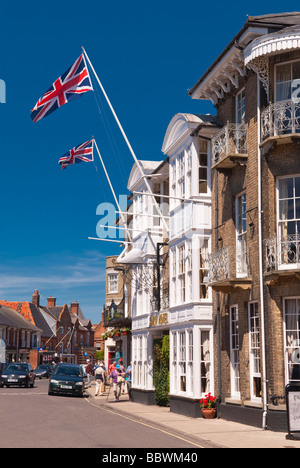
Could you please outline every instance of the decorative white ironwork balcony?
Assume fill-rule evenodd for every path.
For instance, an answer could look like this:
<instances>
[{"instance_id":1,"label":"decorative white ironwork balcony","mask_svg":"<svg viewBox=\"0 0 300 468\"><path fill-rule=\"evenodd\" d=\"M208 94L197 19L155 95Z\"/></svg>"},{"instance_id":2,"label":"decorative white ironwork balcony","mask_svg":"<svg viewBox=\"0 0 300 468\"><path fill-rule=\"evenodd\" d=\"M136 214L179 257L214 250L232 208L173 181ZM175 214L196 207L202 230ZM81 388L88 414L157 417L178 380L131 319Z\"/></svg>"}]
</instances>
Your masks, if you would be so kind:
<instances>
[{"instance_id":1,"label":"decorative white ironwork balcony","mask_svg":"<svg viewBox=\"0 0 300 468\"><path fill-rule=\"evenodd\" d=\"M266 271L300 269L300 235L298 234L281 237L277 236L273 238L267 239L265 242L265 251Z\"/></svg>"},{"instance_id":2,"label":"decorative white ironwork balcony","mask_svg":"<svg viewBox=\"0 0 300 468\"><path fill-rule=\"evenodd\" d=\"M225 127L212 138L212 167L225 168L233 168L237 163L246 162L248 155L248 149L247 126L244 124L227 123Z\"/></svg>"},{"instance_id":3,"label":"decorative white ironwork balcony","mask_svg":"<svg viewBox=\"0 0 300 468\"><path fill-rule=\"evenodd\" d=\"M271 137L285 137L291 135L298 135L300 138L300 100L289 100L291 101L278 102L274 104L270 104L262 113L261 118L261 136L263 141Z\"/></svg>"},{"instance_id":4,"label":"decorative white ironwork balcony","mask_svg":"<svg viewBox=\"0 0 300 468\"><path fill-rule=\"evenodd\" d=\"M161 311L165 311L169 309L169 290L164 290L162 291L161 300ZM160 312L158 309L158 302L157 298L153 297L153 298L151 301L151 312Z\"/></svg>"},{"instance_id":5,"label":"decorative white ironwork balcony","mask_svg":"<svg viewBox=\"0 0 300 468\"><path fill-rule=\"evenodd\" d=\"M222 249L210 254L208 259L209 263L208 283L213 287L220 290L224 287L237 287L248 288L251 283L250 274L248 249L230 246Z\"/></svg>"}]
</instances>

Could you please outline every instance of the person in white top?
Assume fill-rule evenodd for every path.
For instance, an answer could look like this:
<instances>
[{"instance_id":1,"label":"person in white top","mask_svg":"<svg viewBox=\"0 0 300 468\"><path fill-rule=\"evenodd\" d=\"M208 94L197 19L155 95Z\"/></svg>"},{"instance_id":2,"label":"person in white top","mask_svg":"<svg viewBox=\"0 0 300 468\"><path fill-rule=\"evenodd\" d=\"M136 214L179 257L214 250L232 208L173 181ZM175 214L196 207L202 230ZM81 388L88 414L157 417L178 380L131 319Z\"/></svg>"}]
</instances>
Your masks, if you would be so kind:
<instances>
[{"instance_id":1,"label":"person in white top","mask_svg":"<svg viewBox=\"0 0 300 468\"><path fill-rule=\"evenodd\" d=\"M99 391L101 397L103 394L101 391L101 389L105 381L105 371L103 365L99 360L95 369L95 376L96 384L95 397L99 396Z\"/></svg>"}]
</instances>

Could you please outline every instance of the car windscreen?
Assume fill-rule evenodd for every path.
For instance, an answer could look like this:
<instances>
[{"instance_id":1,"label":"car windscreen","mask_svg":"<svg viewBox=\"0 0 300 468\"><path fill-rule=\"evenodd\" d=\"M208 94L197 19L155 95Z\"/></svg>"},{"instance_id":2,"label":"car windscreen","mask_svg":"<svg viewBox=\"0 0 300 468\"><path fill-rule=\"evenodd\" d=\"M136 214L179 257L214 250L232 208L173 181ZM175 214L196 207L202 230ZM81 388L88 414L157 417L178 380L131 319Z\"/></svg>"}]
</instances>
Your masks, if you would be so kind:
<instances>
[{"instance_id":1,"label":"car windscreen","mask_svg":"<svg viewBox=\"0 0 300 468\"><path fill-rule=\"evenodd\" d=\"M81 373L79 368L67 367L63 366L59 366L57 370L55 372L56 375L70 376L73 377L81 377Z\"/></svg>"},{"instance_id":2,"label":"car windscreen","mask_svg":"<svg viewBox=\"0 0 300 468\"><path fill-rule=\"evenodd\" d=\"M11 364L7 367L6 371L20 371L27 372L28 370L28 368L26 364Z\"/></svg>"}]
</instances>

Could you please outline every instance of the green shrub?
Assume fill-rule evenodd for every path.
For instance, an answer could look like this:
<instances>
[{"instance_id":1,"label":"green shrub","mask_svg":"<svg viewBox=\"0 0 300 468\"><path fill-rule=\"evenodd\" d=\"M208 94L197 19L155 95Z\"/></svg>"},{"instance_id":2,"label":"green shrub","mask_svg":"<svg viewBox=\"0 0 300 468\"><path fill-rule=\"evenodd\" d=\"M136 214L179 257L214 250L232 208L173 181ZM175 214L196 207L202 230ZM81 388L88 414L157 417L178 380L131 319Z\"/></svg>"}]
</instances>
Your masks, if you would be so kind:
<instances>
[{"instance_id":1,"label":"green shrub","mask_svg":"<svg viewBox=\"0 0 300 468\"><path fill-rule=\"evenodd\" d=\"M154 378L155 396L156 402L158 406L169 406L170 401L169 394L169 337L167 334L163 339L155 342L153 350L154 352Z\"/></svg>"},{"instance_id":2,"label":"green shrub","mask_svg":"<svg viewBox=\"0 0 300 468\"><path fill-rule=\"evenodd\" d=\"M104 360L104 350L100 350L102 351L97 351L96 354L96 359L102 361Z\"/></svg>"}]
</instances>

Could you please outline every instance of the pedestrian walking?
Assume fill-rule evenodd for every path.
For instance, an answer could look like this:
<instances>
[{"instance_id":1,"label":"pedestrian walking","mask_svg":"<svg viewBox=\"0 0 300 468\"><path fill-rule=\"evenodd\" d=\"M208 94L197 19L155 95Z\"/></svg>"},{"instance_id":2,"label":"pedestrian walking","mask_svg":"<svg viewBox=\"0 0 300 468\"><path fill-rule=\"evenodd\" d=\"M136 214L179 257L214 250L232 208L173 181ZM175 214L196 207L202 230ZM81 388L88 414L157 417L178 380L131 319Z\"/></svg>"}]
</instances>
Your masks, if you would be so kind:
<instances>
[{"instance_id":1,"label":"pedestrian walking","mask_svg":"<svg viewBox=\"0 0 300 468\"><path fill-rule=\"evenodd\" d=\"M93 367L89 359L86 360L87 364L85 372L86 372L87 376L87 387L91 387L91 378L93 371Z\"/></svg>"},{"instance_id":2,"label":"pedestrian walking","mask_svg":"<svg viewBox=\"0 0 300 468\"><path fill-rule=\"evenodd\" d=\"M105 372L103 364L99 361L98 362L97 366L95 369L95 376L96 386L95 393L95 397L99 396L99 391L101 397L103 394L103 385L105 381Z\"/></svg>"},{"instance_id":3,"label":"pedestrian walking","mask_svg":"<svg viewBox=\"0 0 300 468\"><path fill-rule=\"evenodd\" d=\"M109 374L111 374L112 370L116 368L117 362L116 361L112 361L114 362L110 365L109 366Z\"/></svg>"},{"instance_id":4,"label":"pedestrian walking","mask_svg":"<svg viewBox=\"0 0 300 468\"><path fill-rule=\"evenodd\" d=\"M131 392L132 374L132 362L129 363L131 364L127 367L126 372L126 376L127 392L129 396L130 401L131 399Z\"/></svg>"},{"instance_id":5,"label":"pedestrian walking","mask_svg":"<svg viewBox=\"0 0 300 468\"><path fill-rule=\"evenodd\" d=\"M119 359L118 368L120 375L121 378L119 379L121 383L121 392L123 395L125 390L126 376L126 370L123 364L123 359L121 358Z\"/></svg>"},{"instance_id":6,"label":"pedestrian walking","mask_svg":"<svg viewBox=\"0 0 300 468\"><path fill-rule=\"evenodd\" d=\"M121 387L124 380L125 374L120 370L122 369L115 367L112 371L110 375L110 383L112 386L114 394L114 399L115 401L119 401L120 396L121 392Z\"/></svg>"}]
</instances>

